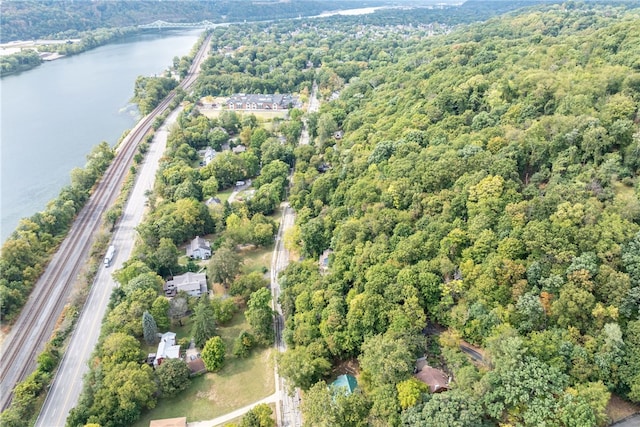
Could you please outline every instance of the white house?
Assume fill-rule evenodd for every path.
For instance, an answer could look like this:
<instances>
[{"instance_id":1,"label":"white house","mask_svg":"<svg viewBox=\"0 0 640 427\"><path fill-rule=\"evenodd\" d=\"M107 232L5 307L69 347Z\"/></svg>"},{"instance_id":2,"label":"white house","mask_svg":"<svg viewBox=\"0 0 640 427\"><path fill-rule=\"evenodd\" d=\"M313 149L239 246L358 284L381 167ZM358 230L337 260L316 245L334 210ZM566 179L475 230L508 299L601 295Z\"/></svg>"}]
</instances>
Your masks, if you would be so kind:
<instances>
[{"instance_id":1,"label":"white house","mask_svg":"<svg viewBox=\"0 0 640 427\"><path fill-rule=\"evenodd\" d=\"M210 245L208 241L203 238L196 236L189 244L186 249L186 254L189 258L196 259L206 259L210 258L212 253Z\"/></svg>"},{"instance_id":2,"label":"white house","mask_svg":"<svg viewBox=\"0 0 640 427\"><path fill-rule=\"evenodd\" d=\"M161 337L157 350L155 357L154 364L156 366L160 365L164 359L176 359L180 357L180 346L176 344L176 334L173 332L165 332Z\"/></svg>"},{"instance_id":3,"label":"white house","mask_svg":"<svg viewBox=\"0 0 640 427\"><path fill-rule=\"evenodd\" d=\"M177 276L165 283L164 289L167 296L173 296L177 294L177 292L183 291L192 296L198 297L207 292L206 274L202 273L197 273L187 272L187 273Z\"/></svg>"},{"instance_id":4,"label":"white house","mask_svg":"<svg viewBox=\"0 0 640 427\"><path fill-rule=\"evenodd\" d=\"M204 164L207 165L216 157L217 153L212 147L207 147L204 153L203 160Z\"/></svg>"}]
</instances>

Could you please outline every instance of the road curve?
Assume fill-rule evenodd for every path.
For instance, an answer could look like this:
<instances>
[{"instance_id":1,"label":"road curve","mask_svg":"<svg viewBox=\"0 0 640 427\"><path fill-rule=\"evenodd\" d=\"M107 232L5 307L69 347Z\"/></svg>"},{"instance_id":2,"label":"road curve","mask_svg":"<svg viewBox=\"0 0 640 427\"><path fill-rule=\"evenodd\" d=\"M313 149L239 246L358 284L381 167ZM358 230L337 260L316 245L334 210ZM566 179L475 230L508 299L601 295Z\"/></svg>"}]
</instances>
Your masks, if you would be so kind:
<instances>
[{"instance_id":1,"label":"road curve","mask_svg":"<svg viewBox=\"0 0 640 427\"><path fill-rule=\"evenodd\" d=\"M69 232L36 284L26 304L11 331L4 341L0 353L0 410L6 409L10 404L14 387L36 368L36 356L41 352L52 333L56 322L81 271L88 259L89 250L101 225L103 214L115 201L120 191L121 186L136 153L138 144L152 127L155 117L163 113L176 95L174 91L151 113L142 119L123 141L118 148L116 156L102 178L96 185L91 196L76 218ZM180 87L186 90L196 81L200 64L205 58L210 40L209 36L197 54L187 77L181 82ZM97 324L98 329L102 319Z\"/></svg>"}]
</instances>

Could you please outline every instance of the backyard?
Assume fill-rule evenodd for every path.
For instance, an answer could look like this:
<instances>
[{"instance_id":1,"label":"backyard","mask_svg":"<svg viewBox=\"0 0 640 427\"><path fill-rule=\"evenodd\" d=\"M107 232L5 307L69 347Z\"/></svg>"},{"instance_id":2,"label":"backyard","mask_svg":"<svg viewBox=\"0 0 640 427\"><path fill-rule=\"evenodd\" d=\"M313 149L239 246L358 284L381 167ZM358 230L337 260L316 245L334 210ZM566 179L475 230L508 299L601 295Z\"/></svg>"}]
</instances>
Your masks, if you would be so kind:
<instances>
[{"instance_id":1,"label":"backyard","mask_svg":"<svg viewBox=\"0 0 640 427\"><path fill-rule=\"evenodd\" d=\"M159 399L156 408L144 414L134 426L141 427L148 427L150 420L186 416L188 422L212 419L225 414L275 393L273 356L271 347L255 349L247 359L238 359L232 355L233 342L242 330L248 330L249 326L242 312L238 312L227 326L219 327L218 331L226 346L227 354L224 367L218 373L209 373L193 378L189 388L175 397ZM188 335L189 324L185 323L182 328L174 328L179 337Z\"/></svg>"}]
</instances>

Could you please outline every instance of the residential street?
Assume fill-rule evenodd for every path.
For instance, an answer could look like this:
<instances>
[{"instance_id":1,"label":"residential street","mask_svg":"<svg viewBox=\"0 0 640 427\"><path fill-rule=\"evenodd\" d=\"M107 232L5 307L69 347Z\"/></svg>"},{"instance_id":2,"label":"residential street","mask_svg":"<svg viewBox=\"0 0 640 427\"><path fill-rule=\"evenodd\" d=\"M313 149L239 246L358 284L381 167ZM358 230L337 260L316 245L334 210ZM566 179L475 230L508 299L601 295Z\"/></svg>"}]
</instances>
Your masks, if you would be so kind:
<instances>
[{"instance_id":1,"label":"residential street","mask_svg":"<svg viewBox=\"0 0 640 427\"><path fill-rule=\"evenodd\" d=\"M283 212L279 229L277 235L271 266L271 286L273 305L276 315L274 321L275 337L275 347L281 352L286 351L286 345L282 336L282 331L284 327L284 320L280 304L279 305L280 288L277 275L288 266L290 253L284 246L283 237L285 232L294 224L295 214L287 202L282 204ZM300 390L296 389L292 395L288 395L286 380L278 375L278 368L276 365L275 370L276 393L281 403L276 406L276 415L277 425L283 427L295 427L303 425L300 408ZM319 102L316 96L317 92L317 86L314 82L309 102L308 112L317 112L319 108ZM310 144L307 124L305 123L300 139L300 145Z\"/></svg>"},{"instance_id":2,"label":"residential street","mask_svg":"<svg viewBox=\"0 0 640 427\"><path fill-rule=\"evenodd\" d=\"M271 287L273 302L273 306L276 313L274 324L276 336L275 341L275 345L279 352L283 352L287 349L282 334L282 330L284 326L284 320L281 307L278 301L280 294L280 288L278 280L278 273L287 267L289 260L289 252L284 245L283 238L285 231L294 224L295 215L293 209L285 202L283 205L283 213L276 240L271 266ZM296 427L302 425L301 413L299 405L300 401L300 392L297 388L291 397L287 392L288 388L285 379L279 376L277 365L275 369L276 390L276 394L279 398L280 404L276 406L276 413L277 425L283 427Z\"/></svg>"}]
</instances>

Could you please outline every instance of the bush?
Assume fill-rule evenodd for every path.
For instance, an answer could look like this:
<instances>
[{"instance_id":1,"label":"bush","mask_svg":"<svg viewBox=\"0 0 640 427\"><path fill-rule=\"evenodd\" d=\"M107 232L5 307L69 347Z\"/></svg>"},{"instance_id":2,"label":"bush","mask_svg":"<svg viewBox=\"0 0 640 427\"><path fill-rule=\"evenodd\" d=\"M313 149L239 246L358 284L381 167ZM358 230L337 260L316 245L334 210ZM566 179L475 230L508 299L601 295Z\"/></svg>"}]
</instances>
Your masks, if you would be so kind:
<instances>
[{"instance_id":1,"label":"bush","mask_svg":"<svg viewBox=\"0 0 640 427\"><path fill-rule=\"evenodd\" d=\"M255 345L256 341L255 337L247 331L242 331L241 333L234 341L233 353L235 357L242 358L248 357L252 349Z\"/></svg>"}]
</instances>

